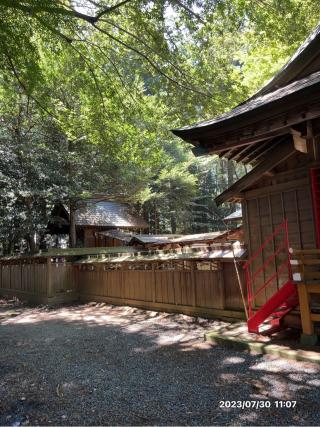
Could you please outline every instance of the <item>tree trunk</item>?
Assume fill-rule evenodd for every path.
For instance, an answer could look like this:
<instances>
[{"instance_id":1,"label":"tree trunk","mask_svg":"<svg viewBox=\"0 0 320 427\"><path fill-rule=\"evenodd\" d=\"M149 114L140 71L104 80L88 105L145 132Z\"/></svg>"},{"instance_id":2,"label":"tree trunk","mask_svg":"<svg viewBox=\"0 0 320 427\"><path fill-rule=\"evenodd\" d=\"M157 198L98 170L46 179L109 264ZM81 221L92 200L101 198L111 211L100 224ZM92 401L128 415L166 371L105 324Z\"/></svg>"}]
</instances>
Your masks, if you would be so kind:
<instances>
[{"instance_id":1,"label":"tree trunk","mask_svg":"<svg viewBox=\"0 0 320 427\"><path fill-rule=\"evenodd\" d=\"M158 220L158 214L156 204L154 204L154 219L155 227L154 225L155 233L156 234L158 234L158 227L159 223Z\"/></svg>"},{"instance_id":2,"label":"tree trunk","mask_svg":"<svg viewBox=\"0 0 320 427\"><path fill-rule=\"evenodd\" d=\"M46 250L47 248L47 246L45 238L45 234L44 232L40 232L39 237L39 249L42 250Z\"/></svg>"},{"instance_id":3,"label":"tree trunk","mask_svg":"<svg viewBox=\"0 0 320 427\"><path fill-rule=\"evenodd\" d=\"M171 215L171 232L172 234L176 234L177 222L177 220L175 212L172 212Z\"/></svg>"},{"instance_id":4,"label":"tree trunk","mask_svg":"<svg viewBox=\"0 0 320 427\"><path fill-rule=\"evenodd\" d=\"M36 253L37 251L37 247L35 239L35 233L31 233L33 234L28 234L27 239L29 246L29 248L31 253Z\"/></svg>"},{"instance_id":5,"label":"tree trunk","mask_svg":"<svg viewBox=\"0 0 320 427\"><path fill-rule=\"evenodd\" d=\"M70 222L69 229L69 245L71 248L75 248L76 246L76 233L75 214L76 208L75 203L71 201L69 206L70 208L70 215L69 224Z\"/></svg>"},{"instance_id":6,"label":"tree trunk","mask_svg":"<svg viewBox=\"0 0 320 427\"><path fill-rule=\"evenodd\" d=\"M11 236L8 240L3 243L3 255L11 255L12 253L13 246L13 242L11 238Z\"/></svg>"},{"instance_id":7,"label":"tree trunk","mask_svg":"<svg viewBox=\"0 0 320 427\"><path fill-rule=\"evenodd\" d=\"M234 182L234 177L235 169L234 164L230 159L227 163L228 181L228 189Z\"/></svg>"}]
</instances>

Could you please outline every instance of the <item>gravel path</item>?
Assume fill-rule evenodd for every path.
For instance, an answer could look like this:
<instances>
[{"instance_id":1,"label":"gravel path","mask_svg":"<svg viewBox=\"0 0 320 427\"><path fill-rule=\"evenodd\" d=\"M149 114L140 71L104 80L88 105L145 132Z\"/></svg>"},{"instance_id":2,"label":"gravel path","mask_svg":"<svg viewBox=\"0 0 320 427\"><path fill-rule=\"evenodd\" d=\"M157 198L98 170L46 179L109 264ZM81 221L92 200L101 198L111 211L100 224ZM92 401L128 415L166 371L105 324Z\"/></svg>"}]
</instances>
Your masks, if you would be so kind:
<instances>
[{"instance_id":1,"label":"gravel path","mask_svg":"<svg viewBox=\"0 0 320 427\"><path fill-rule=\"evenodd\" d=\"M2 301L0 305L0 425L252 425L319 425L320 421L320 367L312 364L255 356L210 345L203 341L203 335L217 322L191 318L187 316L152 312L126 307L115 307L102 304L77 305L52 309L44 307L30 308ZM221 400L269 401L272 408L262 409L218 408ZM276 400L298 400L294 409L275 408Z\"/></svg>"}]
</instances>

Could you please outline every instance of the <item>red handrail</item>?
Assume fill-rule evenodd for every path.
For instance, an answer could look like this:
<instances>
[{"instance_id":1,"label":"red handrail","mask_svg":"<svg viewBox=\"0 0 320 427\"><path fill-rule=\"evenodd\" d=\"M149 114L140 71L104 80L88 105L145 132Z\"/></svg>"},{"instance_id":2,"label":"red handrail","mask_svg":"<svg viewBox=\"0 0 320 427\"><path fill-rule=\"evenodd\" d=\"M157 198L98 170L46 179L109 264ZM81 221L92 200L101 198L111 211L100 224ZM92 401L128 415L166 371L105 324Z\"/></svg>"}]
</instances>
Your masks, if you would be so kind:
<instances>
[{"instance_id":1,"label":"red handrail","mask_svg":"<svg viewBox=\"0 0 320 427\"><path fill-rule=\"evenodd\" d=\"M287 268L289 277L292 278L291 270L289 246L288 231L288 221L286 218L264 242L260 247L248 260L243 267L246 273L247 291L248 312L250 318L252 314L253 303L257 295L271 283ZM272 260L276 258L281 252L284 252L286 256L286 260L281 263L280 266L276 266L276 270L265 282L258 290L253 293L253 284L259 273L265 270ZM264 262L263 265L256 270L250 273L250 268L252 264L267 246L271 242L275 245L275 237L280 236L283 232L283 237L276 249L275 246L272 253Z\"/></svg>"}]
</instances>

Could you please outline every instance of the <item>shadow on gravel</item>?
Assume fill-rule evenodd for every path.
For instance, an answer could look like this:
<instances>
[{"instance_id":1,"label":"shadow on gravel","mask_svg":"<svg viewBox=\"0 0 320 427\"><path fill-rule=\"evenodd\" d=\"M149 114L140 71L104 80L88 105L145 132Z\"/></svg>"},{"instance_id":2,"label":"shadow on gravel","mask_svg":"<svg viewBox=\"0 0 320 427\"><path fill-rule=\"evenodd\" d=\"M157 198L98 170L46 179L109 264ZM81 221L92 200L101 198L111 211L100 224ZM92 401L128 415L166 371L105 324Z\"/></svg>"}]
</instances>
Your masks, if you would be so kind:
<instances>
[{"instance_id":1,"label":"shadow on gravel","mask_svg":"<svg viewBox=\"0 0 320 427\"><path fill-rule=\"evenodd\" d=\"M203 342L203 335L210 327L210 322L203 320L199 321L187 316L151 312L125 307L114 307L102 304L88 304L49 309L45 307L17 307L17 315L13 316L14 307L6 307L2 312L0 335L1 348L0 359L0 425L164 425L319 425L319 369L317 365L264 358L221 348ZM234 408L220 407L220 401L250 401L270 402L270 408ZM276 408L276 401L297 400L295 408Z\"/></svg>"}]
</instances>

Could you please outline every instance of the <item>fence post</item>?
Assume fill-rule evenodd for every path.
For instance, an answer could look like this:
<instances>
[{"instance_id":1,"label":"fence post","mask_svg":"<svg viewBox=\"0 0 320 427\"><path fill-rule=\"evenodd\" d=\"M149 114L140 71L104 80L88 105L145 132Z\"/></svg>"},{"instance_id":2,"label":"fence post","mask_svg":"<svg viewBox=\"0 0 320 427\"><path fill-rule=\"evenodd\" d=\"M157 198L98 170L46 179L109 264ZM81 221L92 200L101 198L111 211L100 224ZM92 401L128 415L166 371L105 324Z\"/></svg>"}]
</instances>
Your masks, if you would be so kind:
<instances>
[{"instance_id":1,"label":"fence post","mask_svg":"<svg viewBox=\"0 0 320 427\"><path fill-rule=\"evenodd\" d=\"M156 301L156 270L155 272L156 263L152 263L152 300L154 304Z\"/></svg>"},{"instance_id":2,"label":"fence post","mask_svg":"<svg viewBox=\"0 0 320 427\"><path fill-rule=\"evenodd\" d=\"M47 294L48 298L53 297L53 293L52 278L52 268L51 257L47 257Z\"/></svg>"},{"instance_id":3,"label":"fence post","mask_svg":"<svg viewBox=\"0 0 320 427\"><path fill-rule=\"evenodd\" d=\"M195 266L198 264L194 261L191 261L191 275L192 293L192 304L194 308L196 305L196 288L195 271Z\"/></svg>"},{"instance_id":4,"label":"fence post","mask_svg":"<svg viewBox=\"0 0 320 427\"><path fill-rule=\"evenodd\" d=\"M3 271L3 264L4 263L0 262L0 288L3 288L3 273L2 275Z\"/></svg>"}]
</instances>

